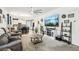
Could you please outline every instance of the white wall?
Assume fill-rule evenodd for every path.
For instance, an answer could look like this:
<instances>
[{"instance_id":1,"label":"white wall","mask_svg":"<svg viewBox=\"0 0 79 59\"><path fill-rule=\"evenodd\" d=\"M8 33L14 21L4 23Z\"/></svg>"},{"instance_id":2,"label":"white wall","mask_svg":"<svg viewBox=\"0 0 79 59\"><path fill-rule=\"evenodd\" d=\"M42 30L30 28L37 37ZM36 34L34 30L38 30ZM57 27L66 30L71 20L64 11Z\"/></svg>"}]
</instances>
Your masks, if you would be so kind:
<instances>
[{"instance_id":1,"label":"white wall","mask_svg":"<svg viewBox=\"0 0 79 59\"><path fill-rule=\"evenodd\" d=\"M79 46L79 9L77 9L75 13L75 17L72 25L72 44L74 44Z\"/></svg>"}]
</instances>

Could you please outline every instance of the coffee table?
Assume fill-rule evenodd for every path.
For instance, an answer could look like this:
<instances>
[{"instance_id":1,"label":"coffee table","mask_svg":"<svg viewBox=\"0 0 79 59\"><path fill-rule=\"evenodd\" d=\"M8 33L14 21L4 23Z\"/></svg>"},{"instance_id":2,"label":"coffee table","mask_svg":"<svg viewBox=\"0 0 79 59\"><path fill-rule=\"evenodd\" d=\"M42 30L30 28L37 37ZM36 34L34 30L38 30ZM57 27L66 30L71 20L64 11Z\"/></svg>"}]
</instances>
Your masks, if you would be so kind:
<instances>
[{"instance_id":1,"label":"coffee table","mask_svg":"<svg viewBox=\"0 0 79 59\"><path fill-rule=\"evenodd\" d=\"M42 41L43 35L38 34L34 34L36 35L31 36L31 42L34 44L41 43L43 40Z\"/></svg>"}]
</instances>

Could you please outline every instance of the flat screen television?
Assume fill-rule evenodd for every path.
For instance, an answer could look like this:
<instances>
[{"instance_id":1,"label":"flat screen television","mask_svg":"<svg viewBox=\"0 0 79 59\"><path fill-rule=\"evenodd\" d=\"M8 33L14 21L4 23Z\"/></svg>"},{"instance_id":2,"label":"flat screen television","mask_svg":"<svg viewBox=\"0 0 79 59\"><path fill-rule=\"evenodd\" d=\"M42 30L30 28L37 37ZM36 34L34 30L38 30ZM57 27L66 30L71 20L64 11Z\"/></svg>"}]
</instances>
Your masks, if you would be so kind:
<instances>
[{"instance_id":1,"label":"flat screen television","mask_svg":"<svg viewBox=\"0 0 79 59\"><path fill-rule=\"evenodd\" d=\"M60 26L59 25L59 15L51 15L53 16L49 16L45 18L44 17L45 26L56 27Z\"/></svg>"}]
</instances>

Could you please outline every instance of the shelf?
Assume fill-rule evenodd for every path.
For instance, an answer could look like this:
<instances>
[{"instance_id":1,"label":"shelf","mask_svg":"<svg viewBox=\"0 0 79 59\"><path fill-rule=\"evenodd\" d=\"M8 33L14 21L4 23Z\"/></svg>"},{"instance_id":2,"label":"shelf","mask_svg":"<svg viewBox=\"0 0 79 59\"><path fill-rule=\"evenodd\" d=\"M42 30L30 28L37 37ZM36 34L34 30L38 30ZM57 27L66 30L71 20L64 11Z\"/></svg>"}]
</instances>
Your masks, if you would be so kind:
<instances>
[{"instance_id":1,"label":"shelf","mask_svg":"<svg viewBox=\"0 0 79 59\"><path fill-rule=\"evenodd\" d=\"M64 32L70 32L70 30L61 30Z\"/></svg>"},{"instance_id":2,"label":"shelf","mask_svg":"<svg viewBox=\"0 0 79 59\"><path fill-rule=\"evenodd\" d=\"M71 39L72 31L72 22L69 23L71 24L67 23L69 24L64 24L62 21L61 26L61 33L62 41L64 41L70 43L71 43L72 37ZM66 38L67 38L67 39L66 40Z\"/></svg>"},{"instance_id":3,"label":"shelf","mask_svg":"<svg viewBox=\"0 0 79 59\"><path fill-rule=\"evenodd\" d=\"M61 36L69 37L70 39L70 36L64 35Z\"/></svg>"},{"instance_id":4,"label":"shelf","mask_svg":"<svg viewBox=\"0 0 79 59\"><path fill-rule=\"evenodd\" d=\"M61 26L64 27L71 27L69 26Z\"/></svg>"}]
</instances>

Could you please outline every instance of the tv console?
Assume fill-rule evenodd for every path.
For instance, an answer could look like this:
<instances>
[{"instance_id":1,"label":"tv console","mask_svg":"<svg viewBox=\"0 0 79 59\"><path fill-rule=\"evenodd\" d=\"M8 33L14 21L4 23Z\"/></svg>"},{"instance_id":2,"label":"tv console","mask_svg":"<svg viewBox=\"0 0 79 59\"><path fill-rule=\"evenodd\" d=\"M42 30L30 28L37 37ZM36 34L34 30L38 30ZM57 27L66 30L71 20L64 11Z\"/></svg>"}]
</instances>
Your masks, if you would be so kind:
<instances>
[{"instance_id":1,"label":"tv console","mask_svg":"<svg viewBox=\"0 0 79 59\"><path fill-rule=\"evenodd\" d=\"M54 36L55 30L55 28L46 28L47 35L50 36L54 37L55 35Z\"/></svg>"}]
</instances>

